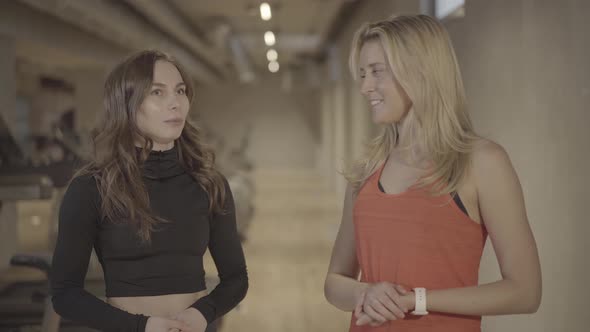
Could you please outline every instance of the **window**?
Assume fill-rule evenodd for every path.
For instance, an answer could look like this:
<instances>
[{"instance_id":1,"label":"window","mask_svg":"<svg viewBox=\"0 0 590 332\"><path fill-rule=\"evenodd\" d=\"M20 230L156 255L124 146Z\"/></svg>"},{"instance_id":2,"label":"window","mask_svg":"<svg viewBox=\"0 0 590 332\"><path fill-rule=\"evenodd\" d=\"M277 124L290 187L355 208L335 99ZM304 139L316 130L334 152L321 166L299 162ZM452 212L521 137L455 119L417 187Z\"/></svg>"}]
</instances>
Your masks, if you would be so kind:
<instances>
[{"instance_id":1,"label":"window","mask_svg":"<svg viewBox=\"0 0 590 332\"><path fill-rule=\"evenodd\" d=\"M465 0L434 0L434 13L437 19L442 20L449 18L463 17L465 14Z\"/></svg>"}]
</instances>

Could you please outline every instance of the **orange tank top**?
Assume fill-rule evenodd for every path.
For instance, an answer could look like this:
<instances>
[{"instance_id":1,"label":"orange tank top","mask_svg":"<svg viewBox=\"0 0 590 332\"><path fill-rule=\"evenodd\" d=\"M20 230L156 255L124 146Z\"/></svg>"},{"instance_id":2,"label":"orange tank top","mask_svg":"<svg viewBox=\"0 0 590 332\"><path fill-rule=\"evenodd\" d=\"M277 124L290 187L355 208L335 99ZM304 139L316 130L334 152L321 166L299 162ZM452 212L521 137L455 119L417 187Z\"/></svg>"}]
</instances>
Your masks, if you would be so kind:
<instances>
[{"instance_id":1,"label":"orange tank top","mask_svg":"<svg viewBox=\"0 0 590 332\"><path fill-rule=\"evenodd\" d=\"M469 218L456 204L451 195L433 196L424 188L412 187L400 194L386 194L379 189L378 184L384 164L367 180L359 192L354 204L353 213L357 257L360 265L362 282L372 283L384 281L402 285L409 289L416 287L424 287L429 290L464 287L477 285L479 266L487 234L485 227ZM457 332L479 332L481 328L481 316L463 316L431 312L425 316L406 315L406 319L387 322L379 327L356 326L354 314L351 320L350 332Z\"/></svg>"}]
</instances>

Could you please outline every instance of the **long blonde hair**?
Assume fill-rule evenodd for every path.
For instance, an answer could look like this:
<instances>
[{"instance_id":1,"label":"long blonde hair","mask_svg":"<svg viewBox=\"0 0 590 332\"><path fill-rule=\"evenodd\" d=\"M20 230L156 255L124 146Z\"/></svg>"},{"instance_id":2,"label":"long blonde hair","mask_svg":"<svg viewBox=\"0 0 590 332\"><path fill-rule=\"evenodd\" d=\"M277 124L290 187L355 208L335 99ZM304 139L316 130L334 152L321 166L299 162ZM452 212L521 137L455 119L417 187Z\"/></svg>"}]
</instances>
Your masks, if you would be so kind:
<instances>
[{"instance_id":1,"label":"long blonde hair","mask_svg":"<svg viewBox=\"0 0 590 332\"><path fill-rule=\"evenodd\" d=\"M353 39L349 63L353 77L357 79L360 51L364 44L371 41L379 42L384 51L390 68L404 90L412 101L413 113L408 125L410 131L416 134L417 143L430 158L432 166L427 175L419 180L418 186L431 186L432 194L454 193L467 171L474 142L478 137L474 132L466 106L466 97L457 60L447 30L436 20L426 15L394 16L386 20L364 24L356 33ZM394 148L405 148L398 146L398 129L396 125L387 125L379 136L369 143L365 155L351 165L344 175L352 185L354 192L358 191L370 175L374 173L386 160Z\"/></svg>"}]
</instances>

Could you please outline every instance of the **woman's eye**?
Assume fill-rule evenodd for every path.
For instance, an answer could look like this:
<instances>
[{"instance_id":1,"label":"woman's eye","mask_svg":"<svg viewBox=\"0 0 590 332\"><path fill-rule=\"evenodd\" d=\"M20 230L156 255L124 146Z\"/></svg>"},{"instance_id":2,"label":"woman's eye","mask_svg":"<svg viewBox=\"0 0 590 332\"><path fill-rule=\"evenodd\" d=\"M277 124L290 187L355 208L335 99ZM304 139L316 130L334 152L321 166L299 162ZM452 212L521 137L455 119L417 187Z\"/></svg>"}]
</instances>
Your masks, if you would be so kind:
<instances>
[{"instance_id":1,"label":"woman's eye","mask_svg":"<svg viewBox=\"0 0 590 332\"><path fill-rule=\"evenodd\" d=\"M180 89L176 92L181 95L185 95L186 93L185 89L183 88Z\"/></svg>"},{"instance_id":2,"label":"woman's eye","mask_svg":"<svg viewBox=\"0 0 590 332\"><path fill-rule=\"evenodd\" d=\"M154 89L156 90L152 90L151 94L154 95L158 96L162 95L162 91L159 89Z\"/></svg>"}]
</instances>

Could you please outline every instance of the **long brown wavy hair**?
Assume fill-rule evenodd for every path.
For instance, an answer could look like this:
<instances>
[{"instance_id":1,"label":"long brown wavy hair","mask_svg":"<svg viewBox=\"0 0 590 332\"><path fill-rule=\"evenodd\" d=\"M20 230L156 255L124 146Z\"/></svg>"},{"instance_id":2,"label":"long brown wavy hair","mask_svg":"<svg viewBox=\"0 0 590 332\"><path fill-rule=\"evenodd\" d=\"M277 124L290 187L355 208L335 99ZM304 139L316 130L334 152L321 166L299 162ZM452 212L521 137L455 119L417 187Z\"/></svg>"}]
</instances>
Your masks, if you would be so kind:
<instances>
[{"instance_id":1,"label":"long brown wavy hair","mask_svg":"<svg viewBox=\"0 0 590 332\"><path fill-rule=\"evenodd\" d=\"M167 54L153 49L134 54L115 67L107 78L104 89L104 110L101 120L91 133L93 153L88 163L77 172L75 176L92 175L96 181L101 200L101 219L104 221L128 223L136 227L139 237L145 242L150 242L151 234L159 223L168 222L151 211L148 193L142 180L141 166L147 158L153 146L152 139L140 131L136 123L136 115L143 101L150 91L153 81L154 67L157 61L166 61L176 66L186 86L186 94L191 105L193 100L194 90L190 76L174 58ZM174 143L178 148L180 161L187 171L209 195L209 213L223 213L222 209L226 194L223 176L214 168L215 156L212 150L202 143L200 129L187 119L181 135ZM137 153L136 143L139 139L144 142L142 153Z\"/></svg>"}]
</instances>

